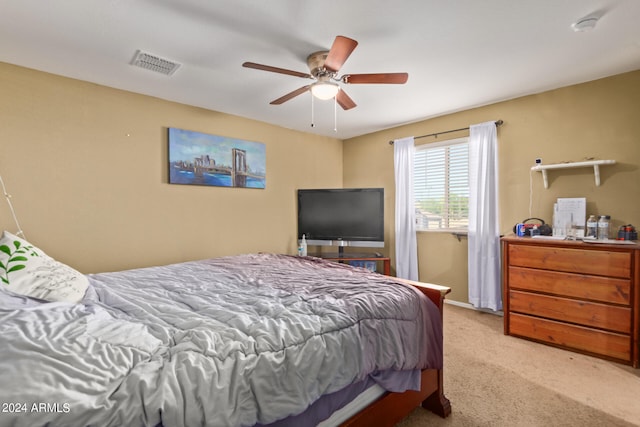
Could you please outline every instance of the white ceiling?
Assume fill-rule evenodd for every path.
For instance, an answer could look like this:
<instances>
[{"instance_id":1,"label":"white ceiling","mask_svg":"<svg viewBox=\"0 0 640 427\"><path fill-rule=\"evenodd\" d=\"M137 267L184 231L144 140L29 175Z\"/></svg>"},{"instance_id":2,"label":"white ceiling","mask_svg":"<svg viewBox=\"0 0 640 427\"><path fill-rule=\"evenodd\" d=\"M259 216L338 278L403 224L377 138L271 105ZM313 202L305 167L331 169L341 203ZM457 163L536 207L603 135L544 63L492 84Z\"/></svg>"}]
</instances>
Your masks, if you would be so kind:
<instances>
[{"instance_id":1,"label":"white ceiling","mask_svg":"<svg viewBox=\"0 0 640 427\"><path fill-rule=\"evenodd\" d=\"M321 1L287 0L2 0L0 7L0 61L279 125L284 127L344 139L469 108L633 70L640 69L640 1L636 0L327 0ZM276 107L268 102L311 82L301 78L245 68L240 64L249 61L307 73L306 58L312 52L329 49L336 35L351 37L360 43L338 74L409 72L409 79L406 85L342 85L358 106L350 111L337 110L337 132L334 132L334 106L332 101L315 101L315 128L311 128L311 95L306 93ZM137 49L183 64L171 77L129 65ZM582 17L594 14L601 17L592 32L573 32L571 24Z\"/></svg>"}]
</instances>

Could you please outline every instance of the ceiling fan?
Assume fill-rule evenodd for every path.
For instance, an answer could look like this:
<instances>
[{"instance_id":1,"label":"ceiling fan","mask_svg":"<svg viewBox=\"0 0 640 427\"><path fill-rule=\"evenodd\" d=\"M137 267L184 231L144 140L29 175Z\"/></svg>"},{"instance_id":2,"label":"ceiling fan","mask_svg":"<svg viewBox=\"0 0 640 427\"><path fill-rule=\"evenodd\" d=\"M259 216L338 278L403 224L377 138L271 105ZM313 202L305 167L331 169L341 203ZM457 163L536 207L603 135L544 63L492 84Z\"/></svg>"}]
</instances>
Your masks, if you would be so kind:
<instances>
[{"instance_id":1,"label":"ceiling fan","mask_svg":"<svg viewBox=\"0 0 640 427\"><path fill-rule=\"evenodd\" d=\"M348 110L356 106L355 102L351 99L339 85L338 82L346 84L405 84L408 78L408 73L346 74L342 76L336 75L358 44L355 40L342 36L337 36L329 51L320 51L310 54L307 59L307 64L311 73L305 73L266 65L249 62L242 63L244 67L316 80L315 82L297 89L271 102L272 105L278 105L310 90L314 96L320 99L330 99L335 97L336 101L344 110Z\"/></svg>"}]
</instances>

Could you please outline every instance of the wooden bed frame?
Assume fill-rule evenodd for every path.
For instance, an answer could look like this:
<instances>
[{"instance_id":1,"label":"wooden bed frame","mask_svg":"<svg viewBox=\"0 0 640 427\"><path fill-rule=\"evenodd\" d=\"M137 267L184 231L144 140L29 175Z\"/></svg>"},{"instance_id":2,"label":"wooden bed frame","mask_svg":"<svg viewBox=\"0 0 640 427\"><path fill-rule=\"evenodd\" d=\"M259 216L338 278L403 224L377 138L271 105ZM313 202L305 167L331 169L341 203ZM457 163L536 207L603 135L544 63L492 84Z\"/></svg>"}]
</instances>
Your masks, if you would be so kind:
<instances>
[{"instance_id":1,"label":"wooden bed frame","mask_svg":"<svg viewBox=\"0 0 640 427\"><path fill-rule=\"evenodd\" d=\"M366 427L374 425L378 427L390 427L394 426L420 405L424 408L429 410L444 418L451 414L451 406L449 400L444 396L443 381L443 370L427 369L422 371L421 390L398 393L387 392L377 400L343 423L340 427ZM409 284L417 288L439 307L441 319L442 318L445 295L450 292L450 288L438 285L418 282L395 278L395 279Z\"/></svg>"}]
</instances>

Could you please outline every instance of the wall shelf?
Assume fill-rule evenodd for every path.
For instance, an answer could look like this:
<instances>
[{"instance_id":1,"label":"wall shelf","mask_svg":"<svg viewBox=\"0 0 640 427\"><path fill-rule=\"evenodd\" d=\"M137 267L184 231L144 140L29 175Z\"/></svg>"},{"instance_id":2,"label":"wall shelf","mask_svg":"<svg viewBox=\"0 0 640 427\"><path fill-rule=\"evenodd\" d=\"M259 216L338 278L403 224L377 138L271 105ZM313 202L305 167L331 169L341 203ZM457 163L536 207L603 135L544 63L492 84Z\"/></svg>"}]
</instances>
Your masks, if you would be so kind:
<instances>
[{"instance_id":1,"label":"wall shelf","mask_svg":"<svg viewBox=\"0 0 640 427\"><path fill-rule=\"evenodd\" d=\"M545 189L549 187L548 180L547 171L551 169L563 169L570 168L589 167L593 167L595 179L595 185L600 187L600 175L599 166L615 164L616 160L595 160L591 161L573 162L566 163L543 165L536 165L531 168L532 171L538 171L542 173L543 181Z\"/></svg>"}]
</instances>

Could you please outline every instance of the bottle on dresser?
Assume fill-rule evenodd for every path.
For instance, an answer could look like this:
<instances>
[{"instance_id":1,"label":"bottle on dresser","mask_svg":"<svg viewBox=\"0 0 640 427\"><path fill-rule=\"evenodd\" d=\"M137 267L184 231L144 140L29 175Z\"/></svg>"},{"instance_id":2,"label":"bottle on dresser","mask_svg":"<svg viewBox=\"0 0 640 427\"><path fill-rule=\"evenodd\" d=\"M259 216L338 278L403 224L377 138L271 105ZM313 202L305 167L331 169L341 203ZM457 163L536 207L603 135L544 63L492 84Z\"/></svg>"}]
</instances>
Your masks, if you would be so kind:
<instances>
[{"instance_id":1,"label":"bottle on dresser","mask_svg":"<svg viewBox=\"0 0 640 427\"><path fill-rule=\"evenodd\" d=\"M585 237L593 239L597 239L598 218L594 215L590 215L586 223L586 233Z\"/></svg>"},{"instance_id":2,"label":"bottle on dresser","mask_svg":"<svg viewBox=\"0 0 640 427\"><path fill-rule=\"evenodd\" d=\"M609 238L610 216L608 215L601 215L598 220L598 225L597 238L600 240L606 240Z\"/></svg>"}]
</instances>

